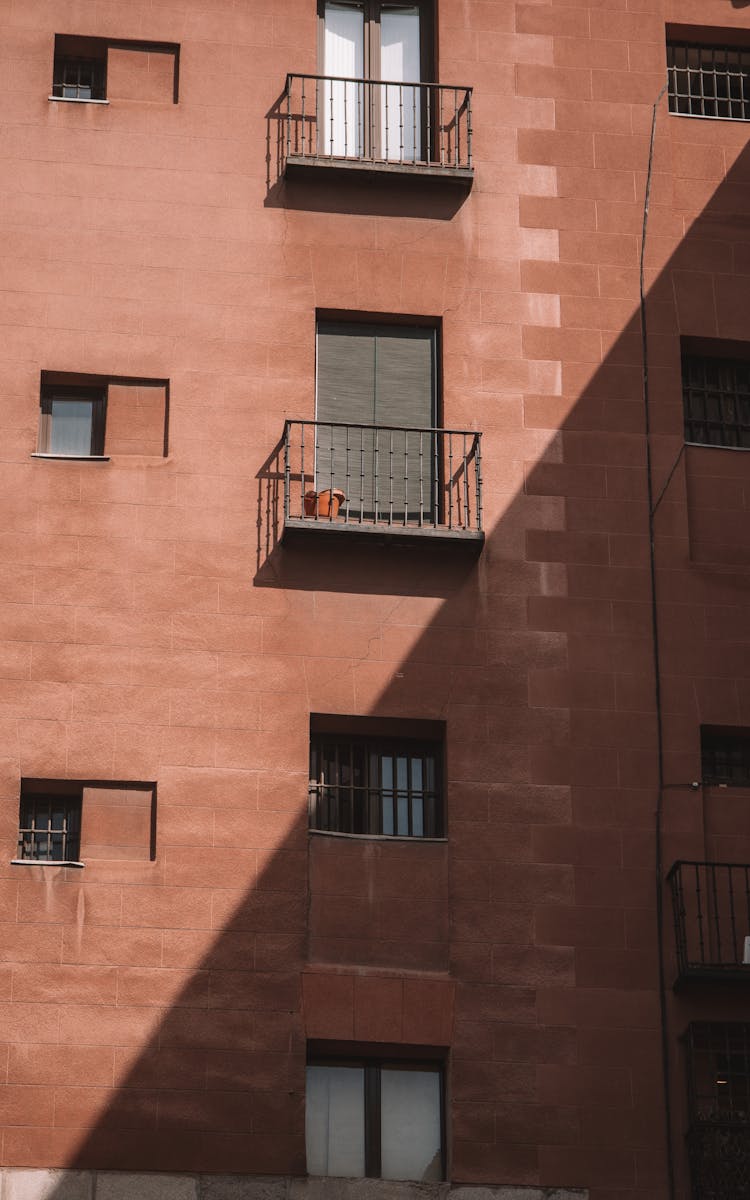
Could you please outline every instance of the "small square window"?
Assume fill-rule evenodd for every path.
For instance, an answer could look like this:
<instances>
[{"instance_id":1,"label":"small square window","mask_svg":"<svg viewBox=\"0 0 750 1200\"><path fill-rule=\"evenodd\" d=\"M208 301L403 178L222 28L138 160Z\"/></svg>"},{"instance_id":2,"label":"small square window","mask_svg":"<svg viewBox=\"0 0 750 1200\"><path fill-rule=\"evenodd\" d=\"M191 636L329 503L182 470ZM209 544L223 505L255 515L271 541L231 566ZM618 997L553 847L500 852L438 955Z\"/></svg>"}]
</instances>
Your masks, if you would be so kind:
<instances>
[{"instance_id":1,"label":"small square window","mask_svg":"<svg viewBox=\"0 0 750 1200\"><path fill-rule=\"evenodd\" d=\"M318 1176L363 1177L434 1182L444 1179L443 1123L443 1071L440 1063L376 1059L325 1060L312 1057L307 1066L306 1101L306 1141L308 1174Z\"/></svg>"},{"instance_id":2,"label":"small square window","mask_svg":"<svg viewBox=\"0 0 750 1200\"><path fill-rule=\"evenodd\" d=\"M106 391L104 387L48 385L42 387L39 452L76 457L102 456L104 452L104 433L106 402Z\"/></svg>"},{"instance_id":3,"label":"small square window","mask_svg":"<svg viewBox=\"0 0 750 1200\"><path fill-rule=\"evenodd\" d=\"M682 356L682 380L685 441L689 443L739 448L750 448L750 352L739 346L738 352L724 355L697 353L684 349Z\"/></svg>"},{"instance_id":4,"label":"small square window","mask_svg":"<svg viewBox=\"0 0 750 1200\"><path fill-rule=\"evenodd\" d=\"M313 716L311 730L309 806L311 827L316 830L351 834L422 838L444 836L442 772L442 741L436 738L399 736L390 732L391 722L375 722L343 719L336 729L336 719ZM399 722L400 730L408 729L409 722Z\"/></svg>"},{"instance_id":5,"label":"small square window","mask_svg":"<svg viewBox=\"0 0 750 1200\"><path fill-rule=\"evenodd\" d=\"M52 96L56 98L79 100L105 100L106 94L107 42L98 38L57 35L55 41L54 67Z\"/></svg>"},{"instance_id":6,"label":"small square window","mask_svg":"<svg viewBox=\"0 0 750 1200\"><path fill-rule=\"evenodd\" d=\"M742 728L716 728L705 726L701 728L702 779L705 784L745 787L750 787L750 730Z\"/></svg>"},{"instance_id":7,"label":"small square window","mask_svg":"<svg viewBox=\"0 0 750 1200\"><path fill-rule=\"evenodd\" d=\"M675 114L717 119L750 120L750 47L716 42L709 32L706 42L702 44L674 37L668 39L667 50L669 110Z\"/></svg>"},{"instance_id":8,"label":"small square window","mask_svg":"<svg viewBox=\"0 0 750 1200\"><path fill-rule=\"evenodd\" d=\"M21 860L44 862L78 862L80 855L80 843L82 792L81 786L52 785L41 790L22 788L17 857Z\"/></svg>"}]
</instances>

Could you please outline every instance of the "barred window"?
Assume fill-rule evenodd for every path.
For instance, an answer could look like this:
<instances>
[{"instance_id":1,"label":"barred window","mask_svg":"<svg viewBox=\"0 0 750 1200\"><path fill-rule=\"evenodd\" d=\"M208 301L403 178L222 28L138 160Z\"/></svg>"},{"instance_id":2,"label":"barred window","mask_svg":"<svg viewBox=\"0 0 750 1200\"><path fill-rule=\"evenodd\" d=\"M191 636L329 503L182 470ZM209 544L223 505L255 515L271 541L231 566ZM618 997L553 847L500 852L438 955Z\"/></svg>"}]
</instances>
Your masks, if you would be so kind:
<instances>
[{"instance_id":1,"label":"barred window","mask_svg":"<svg viewBox=\"0 0 750 1200\"><path fill-rule=\"evenodd\" d=\"M750 448L750 360L717 357L694 354L682 354L682 380L685 438L686 442L729 447Z\"/></svg>"},{"instance_id":2,"label":"barred window","mask_svg":"<svg viewBox=\"0 0 750 1200\"><path fill-rule=\"evenodd\" d=\"M19 859L46 862L78 862L80 855L80 843L82 792L80 788L72 791L62 787L60 791L36 791L22 790L17 854Z\"/></svg>"},{"instance_id":3,"label":"barred window","mask_svg":"<svg viewBox=\"0 0 750 1200\"><path fill-rule=\"evenodd\" d=\"M687 1037L691 1115L693 1121L750 1122L750 1024L738 1022L698 1022L688 1026Z\"/></svg>"},{"instance_id":4,"label":"barred window","mask_svg":"<svg viewBox=\"0 0 750 1200\"><path fill-rule=\"evenodd\" d=\"M702 777L704 783L744 787L750 787L750 731L743 729L733 731L702 727L701 734Z\"/></svg>"},{"instance_id":5,"label":"barred window","mask_svg":"<svg viewBox=\"0 0 750 1200\"><path fill-rule=\"evenodd\" d=\"M345 833L413 837L442 837L444 828L441 771L441 746L438 742L401 738L342 736L321 733L312 735L310 762L310 824L313 829Z\"/></svg>"},{"instance_id":6,"label":"barred window","mask_svg":"<svg viewBox=\"0 0 750 1200\"><path fill-rule=\"evenodd\" d=\"M72 57L61 55L55 57L52 96L67 99L92 100L103 100L106 96L106 63L105 59Z\"/></svg>"},{"instance_id":7,"label":"barred window","mask_svg":"<svg viewBox=\"0 0 750 1200\"><path fill-rule=\"evenodd\" d=\"M750 120L750 49L734 46L710 45L698 45L676 41L668 41L667 49L669 109L676 114L736 120Z\"/></svg>"}]
</instances>

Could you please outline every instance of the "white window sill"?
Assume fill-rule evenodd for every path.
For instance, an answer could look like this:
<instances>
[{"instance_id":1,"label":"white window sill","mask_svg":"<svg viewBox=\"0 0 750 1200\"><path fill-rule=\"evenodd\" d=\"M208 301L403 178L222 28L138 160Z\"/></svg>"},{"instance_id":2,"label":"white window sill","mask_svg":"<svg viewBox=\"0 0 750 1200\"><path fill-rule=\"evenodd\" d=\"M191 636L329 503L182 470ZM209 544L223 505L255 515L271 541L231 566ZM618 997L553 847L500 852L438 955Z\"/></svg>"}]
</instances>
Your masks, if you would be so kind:
<instances>
[{"instance_id":1,"label":"white window sill","mask_svg":"<svg viewBox=\"0 0 750 1200\"><path fill-rule=\"evenodd\" d=\"M105 99L101 99L74 97L55 96L49 95L47 101L80 104L109 105L109 100Z\"/></svg>"},{"instance_id":2,"label":"white window sill","mask_svg":"<svg viewBox=\"0 0 750 1200\"><path fill-rule=\"evenodd\" d=\"M109 462L111 457L107 455L85 455L39 452L33 452L31 458L63 460Z\"/></svg>"},{"instance_id":3,"label":"white window sill","mask_svg":"<svg viewBox=\"0 0 750 1200\"><path fill-rule=\"evenodd\" d=\"M15 865L33 867L67 867L84 868L85 862L74 860L52 860L24 858L26 859L12 859L10 865Z\"/></svg>"}]
</instances>

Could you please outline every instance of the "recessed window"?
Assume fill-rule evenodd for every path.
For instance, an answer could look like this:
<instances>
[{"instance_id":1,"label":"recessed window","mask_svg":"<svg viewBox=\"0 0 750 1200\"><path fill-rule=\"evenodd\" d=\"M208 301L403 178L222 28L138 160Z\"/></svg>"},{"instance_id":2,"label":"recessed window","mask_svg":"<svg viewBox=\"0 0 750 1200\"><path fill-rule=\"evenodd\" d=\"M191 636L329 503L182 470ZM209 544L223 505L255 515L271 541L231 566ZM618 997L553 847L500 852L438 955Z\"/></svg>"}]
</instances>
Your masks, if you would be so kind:
<instances>
[{"instance_id":1,"label":"recessed window","mask_svg":"<svg viewBox=\"0 0 750 1200\"><path fill-rule=\"evenodd\" d=\"M313 718L310 757L310 823L312 828L332 832L421 838L443 836L442 742L435 738L395 736L389 733L356 732L361 723L353 722L353 732L331 729L332 718Z\"/></svg>"},{"instance_id":2,"label":"recessed window","mask_svg":"<svg viewBox=\"0 0 750 1200\"><path fill-rule=\"evenodd\" d=\"M103 102L111 98L119 99L178 103L179 44L127 39L113 39L57 34L55 40L52 93L50 99Z\"/></svg>"},{"instance_id":3,"label":"recessed window","mask_svg":"<svg viewBox=\"0 0 750 1200\"><path fill-rule=\"evenodd\" d=\"M104 454L104 434L106 403L106 390L102 387L51 385L42 387L39 452L63 456L81 457L100 456Z\"/></svg>"},{"instance_id":4,"label":"recessed window","mask_svg":"<svg viewBox=\"0 0 750 1200\"><path fill-rule=\"evenodd\" d=\"M97 458L106 455L140 454L153 457L167 455L168 380L84 375L43 371L41 383L39 435L37 453L54 457Z\"/></svg>"},{"instance_id":5,"label":"recessed window","mask_svg":"<svg viewBox=\"0 0 750 1200\"><path fill-rule=\"evenodd\" d=\"M306 1092L306 1130L307 1168L310 1175L344 1177L373 1177L434 1182L444 1179L442 1120L443 1075L439 1063L374 1060L312 1060L308 1062Z\"/></svg>"},{"instance_id":6,"label":"recessed window","mask_svg":"<svg viewBox=\"0 0 750 1200\"><path fill-rule=\"evenodd\" d=\"M745 787L750 787L750 732L746 729L723 729L703 726L701 730L702 779L704 783L717 785Z\"/></svg>"},{"instance_id":7,"label":"recessed window","mask_svg":"<svg viewBox=\"0 0 750 1200\"><path fill-rule=\"evenodd\" d=\"M736 120L750 120L750 48L719 43L699 44L670 38L667 44L669 109L675 114Z\"/></svg>"},{"instance_id":8,"label":"recessed window","mask_svg":"<svg viewBox=\"0 0 750 1200\"><path fill-rule=\"evenodd\" d=\"M42 862L78 862L80 857L80 842L82 799L82 789L79 785L51 784L47 787L22 788L17 855L18 859Z\"/></svg>"},{"instance_id":9,"label":"recessed window","mask_svg":"<svg viewBox=\"0 0 750 1200\"><path fill-rule=\"evenodd\" d=\"M750 353L746 358L684 352L682 356L682 380L685 441L692 443L739 448L750 448Z\"/></svg>"}]
</instances>

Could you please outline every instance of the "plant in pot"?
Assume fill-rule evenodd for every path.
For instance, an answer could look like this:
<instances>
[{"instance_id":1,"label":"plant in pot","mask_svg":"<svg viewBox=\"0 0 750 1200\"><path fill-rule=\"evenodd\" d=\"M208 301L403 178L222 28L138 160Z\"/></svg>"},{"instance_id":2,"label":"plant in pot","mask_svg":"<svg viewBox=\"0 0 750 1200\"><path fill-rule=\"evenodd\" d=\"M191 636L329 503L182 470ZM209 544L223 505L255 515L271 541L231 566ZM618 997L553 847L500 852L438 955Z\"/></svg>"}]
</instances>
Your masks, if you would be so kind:
<instances>
[{"instance_id":1,"label":"plant in pot","mask_svg":"<svg viewBox=\"0 0 750 1200\"><path fill-rule=\"evenodd\" d=\"M328 489L319 491L309 490L304 493L304 515L321 518L336 519L341 505L346 499L345 493L340 489Z\"/></svg>"}]
</instances>

